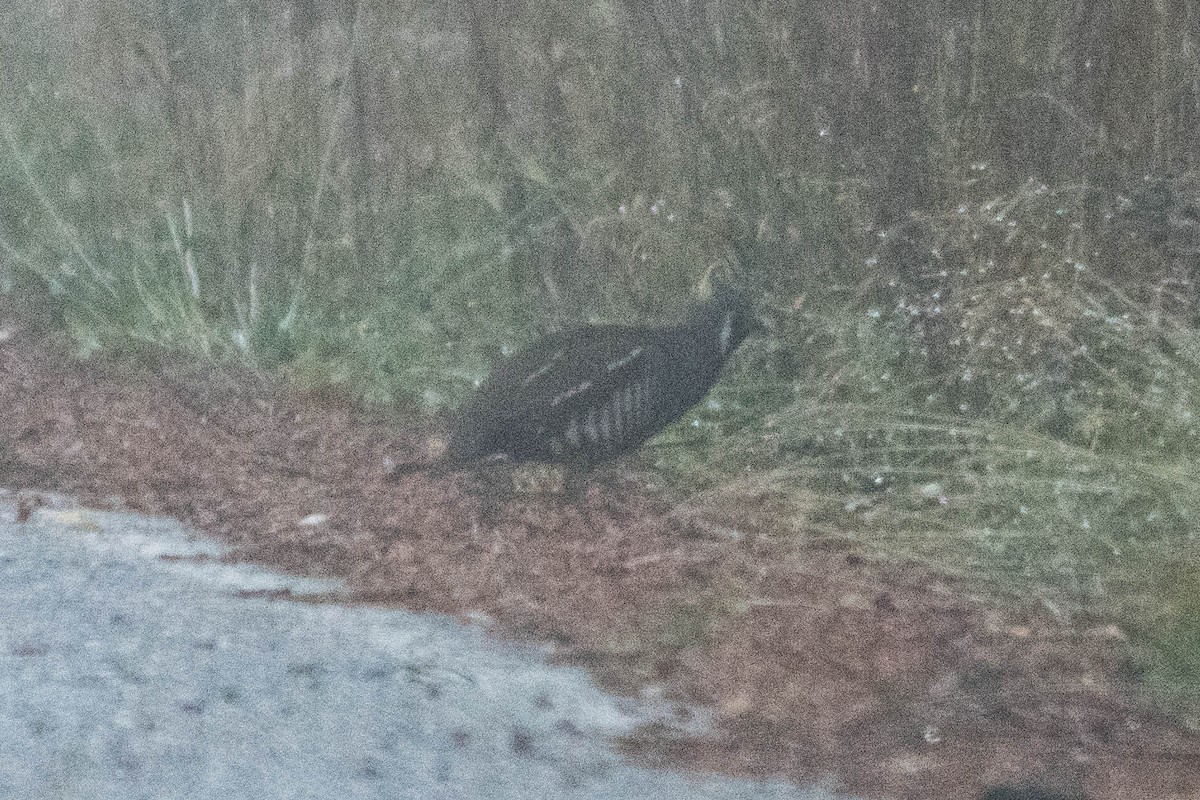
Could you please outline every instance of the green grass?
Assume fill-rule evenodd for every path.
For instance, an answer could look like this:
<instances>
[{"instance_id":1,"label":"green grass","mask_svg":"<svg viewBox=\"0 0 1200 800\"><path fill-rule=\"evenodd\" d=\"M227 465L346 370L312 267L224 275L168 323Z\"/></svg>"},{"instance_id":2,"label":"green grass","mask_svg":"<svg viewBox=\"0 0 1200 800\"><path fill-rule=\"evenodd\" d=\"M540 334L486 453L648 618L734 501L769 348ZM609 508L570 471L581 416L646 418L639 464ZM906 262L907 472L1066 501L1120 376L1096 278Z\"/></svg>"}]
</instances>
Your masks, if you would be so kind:
<instances>
[{"instance_id":1,"label":"green grass","mask_svg":"<svg viewBox=\"0 0 1200 800\"><path fill-rule=\"evenodd\" d=\"M938 269L926 288L894 280L810 296L800 310L782 312L778 341L751 343L733 366L735 380L718 388L714 401L657 440L646 456L678 486L698 487L701 502L711 488L736 482L757 505L770 497L783 516L778 527L806 539L854 540L856 546L901 563L914 559L966 577L981 590L1045 607L1066 622L1089 627L1115 623L1130 637L1152 699L1194 724L1200 724L1200 669L1195 646L1200 625L1200 470L1194 453L1200 432L1200 333L1180 314L1163 310L1183 302L1164 287L1123 288L1104 276L1107 259L1128 265L1155 258L1115 215L1090 238L1068 222L1081 193L1070 186L1057 192L1027 191L971 208L924 220L914 235L937 264L956 263L956 271ZM797 373L794 380L761 381L764 374L780 375L780 352ZM1083 263L1083 252L1104 256Z\"/></svg>"},{"instance_id":2,"label":"green grass","mask_svg":"<svg viewBox=\"0 0 1200 800\"><path fill-rule=\"evenodd\" d=\"M0 248L10 269L23 277L24 291L47 295L82 356L156 349L191 354L216 361L242 358L269 370L283 369L300 384L341 390L358 399L385 403L408 395L438 407L466 391L493 355L491 343L516 340L529 316L528 303L507 280L511 267L502 218L482 188L443 183L389 205L372 208L372 226L384 232L367 247L344 228L328 229L328 218L362 217L365 201L320 188L316 177L300 173L265 178L247 198L167 187L178 166L169 158L170 140L162 131L139 131L147 146L136 158L112 150L79 105L54 99L50 86L31 87L29 98L7 98L0 140L0 181L7 200L0 209ZM298 195L313 198L309 204L295 202Z\"/></svg>"}]
</instances>

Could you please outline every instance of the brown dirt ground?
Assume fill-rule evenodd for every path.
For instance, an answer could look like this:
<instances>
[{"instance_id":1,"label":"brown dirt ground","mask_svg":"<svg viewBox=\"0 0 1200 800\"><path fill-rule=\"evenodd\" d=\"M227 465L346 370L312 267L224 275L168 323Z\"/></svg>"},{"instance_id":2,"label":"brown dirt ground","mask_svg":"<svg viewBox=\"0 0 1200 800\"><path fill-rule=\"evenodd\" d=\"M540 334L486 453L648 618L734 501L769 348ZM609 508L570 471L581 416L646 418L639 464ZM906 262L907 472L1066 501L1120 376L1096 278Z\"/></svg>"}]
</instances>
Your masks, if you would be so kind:
<instances>
[{"instance_id":1,"label":"brown dirt ground","mask_svg":"<svg viewBox=\"0 0 1200 800\"><path fill-rule=\"evenodd\" d=\"M327 399L291 397L249 373L161 362L153 366L75 361L60 341L31 316L0 306L0 485L72 492L96 503L172 515L228 543L237 557L307 574L340 575L364 601L463 615L484 612L502 634L551 640L564 660L588 665L603 683L628 691L647 685L716 710L716 732L701 741L652 730L631 738L625 747L650 763L836 783L872 796L964 799L1000 782L1049 784L1096 799L1200 798L1200 737L1141 705L1129 644L1119 630L1098 620L1068 626L1028 602L979 595L976 588L920 565L881 563L844 544L773 531L771 510L749 497L721 513L742 535L644 488L630 466L619 466L580 501L518 493L497 501L473 475L387 477L387 462L416 459L428 434L417 415L382 417Z\"/></svg>"}]
</instances>

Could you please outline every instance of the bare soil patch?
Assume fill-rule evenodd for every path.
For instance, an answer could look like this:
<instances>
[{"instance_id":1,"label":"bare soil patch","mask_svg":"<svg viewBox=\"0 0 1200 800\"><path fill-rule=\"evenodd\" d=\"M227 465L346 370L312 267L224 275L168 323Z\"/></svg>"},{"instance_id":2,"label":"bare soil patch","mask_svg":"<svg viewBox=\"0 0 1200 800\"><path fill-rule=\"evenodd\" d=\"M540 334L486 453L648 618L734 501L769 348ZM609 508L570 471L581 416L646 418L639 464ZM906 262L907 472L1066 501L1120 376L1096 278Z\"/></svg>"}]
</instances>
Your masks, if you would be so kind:
<instances>
[{"instance_id":1,"label":"bare soil patch","mask_svg":"<svg viewBox=\"0 0 1200 800\"><path fill-rule=\"evenodd\" d=\"M361 600L464 615L485 612L502 633L553 641L563 659L588 664L602 682L630 692L648 686L717 709L716 733L699 741L648 730L625 745L645 760L707 770L837 782L865 794L909 798L979 797L990 785L1035 783L1097 799L1200 797L1200 737L1143 705L1137 691L1134 661L1121 631L1102 620L1060 621L1032 603L994 596L922 566L878 563L846 544L773 530L771 510L749 496L720 513L721 525L695 508L646 489L631 466L618 466L577 502L530 493L500 498L473 475L387 477L388 462L417 459L428 430L415 414L382 416L335 401L291 396L254 374L164 361L152 366L77 361L36 319L0 307L0 485L69 491L97 502L176 516L231 545L236 556L297 572L343 577Z\"/></svg>"}]
</instances>

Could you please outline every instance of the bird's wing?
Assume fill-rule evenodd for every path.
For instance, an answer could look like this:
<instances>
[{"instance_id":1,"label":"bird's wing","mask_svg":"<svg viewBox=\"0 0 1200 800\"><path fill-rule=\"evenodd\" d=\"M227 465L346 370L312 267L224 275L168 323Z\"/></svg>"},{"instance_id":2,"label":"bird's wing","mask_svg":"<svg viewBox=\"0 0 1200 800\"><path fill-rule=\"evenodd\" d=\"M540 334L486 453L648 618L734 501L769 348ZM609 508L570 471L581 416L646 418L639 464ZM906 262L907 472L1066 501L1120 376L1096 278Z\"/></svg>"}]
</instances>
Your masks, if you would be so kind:
<instances>
[{"instance_id":1,"label":"bird's wing","mask_svg":"<svg viewBox=\"0 0 1200 800\"><path fill-rule=\"evenodd\" d=\"M617 326L599 326L589 329L550 336L538 341L499 368L488 382L501 390L496 394L505 396L514 409L524 409L552 416L567 415L578 409L604 402L613 394L643 374L656 352L655 342L644 330Z\"/></svg>"},{"instance_id":2,"label":"bird's wing","mask_svg":"<svg viewBox=\"0 0 1200 800\"><path fill-rule=\"evenodd\" d=\"M458 464L503 453L519 458L556 458L568 452L596 449L614 453L645 439L658 415L652 383L656 372L662 371L665 350L657 332L622 326L595 326L543 337L499 365L460 411L446 457Z\"/></svg>"}]
</instances>

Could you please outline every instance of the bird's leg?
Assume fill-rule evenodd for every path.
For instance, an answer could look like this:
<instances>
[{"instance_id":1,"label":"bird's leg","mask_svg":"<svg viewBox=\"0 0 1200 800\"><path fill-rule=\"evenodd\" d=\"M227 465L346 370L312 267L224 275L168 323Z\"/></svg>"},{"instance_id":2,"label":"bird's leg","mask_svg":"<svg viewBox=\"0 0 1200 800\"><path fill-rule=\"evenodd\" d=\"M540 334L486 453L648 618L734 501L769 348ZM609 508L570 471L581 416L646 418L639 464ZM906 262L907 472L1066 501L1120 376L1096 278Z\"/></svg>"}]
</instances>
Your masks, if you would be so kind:
<instances>
[{"instance_id":1,"label":"bird's leg","mask_svg":"<svg viewBox=\"0 0 1200 800\"><path fill-rule=\"evenodd\" d=\"M630 493L622 475L617 467L613 464L609 464L593 476L597 489L597 495L600 506L608 517L618 520L623 518L626 512L622 500L627 499Z\"/></svg>"},{"instance_id":2,"label":"bird's leg","mask_svg":"<svg viewBox=\"0 0 1200 800\"><path fill-rule=\"evenodd\" d=\"M564 465L564 497L570 505L574 507L584 525L594 534L604 533L606 529L604 515L598 518L593 514L589 496L590 480L593 474L592 467L587 461L580 460Z\"/></svg>"},{"instance_id":3,"label":"bird's leg","mask_svg":"<svg viewBox=\"0 0 1200 800\"><path fill-rule=\"evenodd\" d=\"M567 501L575 504L586 505L587 499L588 479L590 475L590 470L584 462L573 462L563 465L563 493Z\"/></svg>"},{"instance_id":4,"label":"bird's leg","mask_svg":"<svg viewBox=\"0 0 1200 800\"><path fill-rule=\"evenodd\" d=\"M479 513L482 520L487 526L494 526L501 516L508 501L512 499L513 489L513 465L506 461L483 464L475 473L479 479L480 489L479 495L480 503Z\"/></svg>"}]
</instances>

